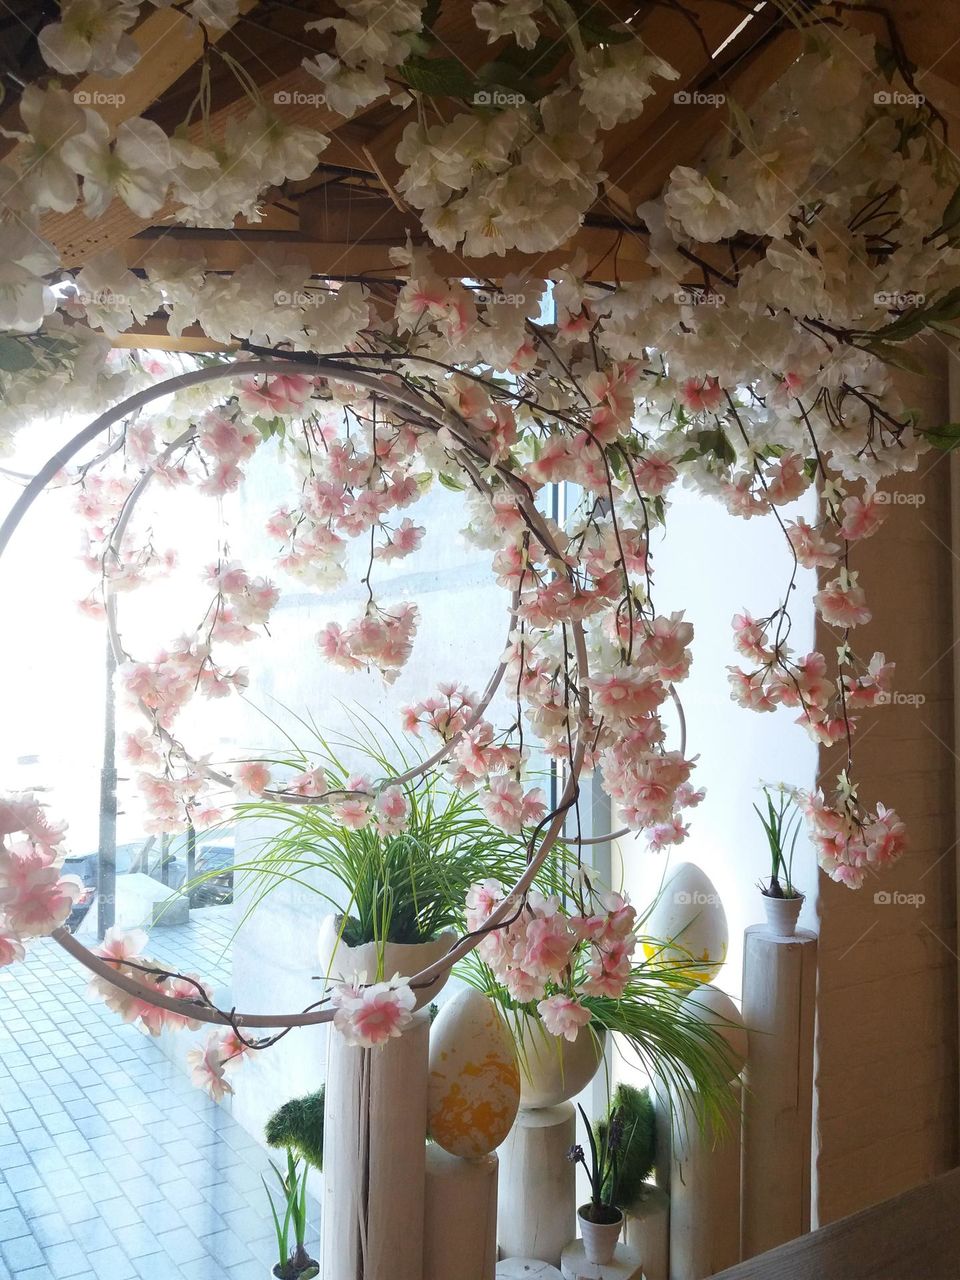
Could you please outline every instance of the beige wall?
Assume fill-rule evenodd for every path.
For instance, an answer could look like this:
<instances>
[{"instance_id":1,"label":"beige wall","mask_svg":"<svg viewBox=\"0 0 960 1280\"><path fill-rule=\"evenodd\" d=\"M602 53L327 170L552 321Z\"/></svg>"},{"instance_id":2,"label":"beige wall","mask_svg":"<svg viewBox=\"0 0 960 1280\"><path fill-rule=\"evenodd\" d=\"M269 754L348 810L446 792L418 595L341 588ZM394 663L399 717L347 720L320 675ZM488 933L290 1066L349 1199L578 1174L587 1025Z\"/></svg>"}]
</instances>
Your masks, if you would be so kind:
<instances>
[{"instance_id":1,"label":"beige wall","mask_svg":"<svg viewBox=\"0 0 960 1280\"><path fill-rule=\"evenodd\" d=\"M896 809L908 824L913 845L901 863L854 892L821 878L818 1018L816 1218L821 1225L928 1179L958 1163L958 1083L956 861L952 582L957 562L951 550L950 460L943 454L925 454L915 476L895 478L881 486L899 496L880 531L857 549L853 560L875 616L855 637L859 652L868 656L878 647L897 663L895 690L916 697L863 714L854 748L861 797L871 806L878 799ZM928 355L930 377L906 379L910 405L920 408L928 422L947 419L945 356L938 343ZM837 749L820 754L825 786L843 761ZM917 903L874 900L881 892L917 897ZM818 648L836 643L829 631L818 636Z\"/></svg>"}]
</instances>

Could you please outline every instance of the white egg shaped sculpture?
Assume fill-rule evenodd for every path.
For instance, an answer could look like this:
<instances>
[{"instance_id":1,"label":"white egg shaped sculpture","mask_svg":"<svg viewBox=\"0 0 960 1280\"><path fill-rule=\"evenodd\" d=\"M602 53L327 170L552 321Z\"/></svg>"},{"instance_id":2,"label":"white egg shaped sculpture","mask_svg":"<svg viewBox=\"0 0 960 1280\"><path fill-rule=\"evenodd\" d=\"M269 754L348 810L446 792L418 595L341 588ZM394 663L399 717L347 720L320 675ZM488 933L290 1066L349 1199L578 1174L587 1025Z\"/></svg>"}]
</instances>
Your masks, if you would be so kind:
<instances>
[{"instance_id":1,"label":"white egg shaped sculpture","mask_svg":"<svg viewBox=\"0 0 960 1280\"><path fill-rule=\"evenodd\" d=\"M711 985L703 985L687 995L681 1003L681 1007L685 1013L714 1028L727 1044L729 1058L725 1064L727 1079L732 1080L741 1072L746 1062L748 1051L748 1034L739 1010L731 998L718 988Z\"/></svg>"},{"instance_id":2,"label":"white egg shaped sculpture","mask_svg":"<svg viewBox=\"0 0 960 1280\"><path fill-rule=\"evenodd\" d=\"M716 889L706 874L695 864L683 862L668 874L658 898L642 927L644 938L643 949L648 959L675 966L680 974L704 983L712 981L726 957L728 944L728 928L725 912Z\"/></svg>"},{"instance_id":3,"label":"white egg shaped sculpture","mask_svg":"<svg viewBox=\"0 0 960 1280\"><path fill-rule=\"evenodd\" d=\"M515 1045L510 1031L496 1003L470 988L458 994L443 1006L431 1028L428 1091L428 1131L431 1138L448 1153L465 1158L479 1158L491 1152L505 1140L517 1115L520 1099L520 1078Z\"/></svg>"}]
</instances>

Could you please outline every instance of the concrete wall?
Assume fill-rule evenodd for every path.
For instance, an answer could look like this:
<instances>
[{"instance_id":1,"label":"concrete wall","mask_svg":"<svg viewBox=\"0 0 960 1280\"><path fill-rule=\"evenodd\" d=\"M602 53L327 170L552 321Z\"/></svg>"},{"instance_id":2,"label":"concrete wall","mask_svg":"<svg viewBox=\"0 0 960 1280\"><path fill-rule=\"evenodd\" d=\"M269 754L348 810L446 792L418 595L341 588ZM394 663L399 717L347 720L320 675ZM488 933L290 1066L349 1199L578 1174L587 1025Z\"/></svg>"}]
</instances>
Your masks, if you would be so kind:
<instances>
[{"instance_id":1,"label":"concrete wall","mask_svg":"<svg viewBox=\"0 0 960 1280\"><path fill-rule=\"evenodd\" d=\"M854 635L858 650L867 655L879 647L897 664L893 703L863 715L855 745L855 770L865 802L891 804L908 824L912 847L901 862L854 893L821 877L817 1098L817 1218L824 1224L937 1175L958 1163L957 957L954 756L954 645L949 460L933 452L922 457L918 474L884 484L893 496L886 524L856 550L853 560L873 611L873 621ZM928 422L946 421L946 373L941 345L932 344L928 379L905 379L905 393ZM837 750L822 753L821 770L826 786L842 760ZM829 632L817 638L821 646L834 642Z\"/></svg>"}]
</instances>

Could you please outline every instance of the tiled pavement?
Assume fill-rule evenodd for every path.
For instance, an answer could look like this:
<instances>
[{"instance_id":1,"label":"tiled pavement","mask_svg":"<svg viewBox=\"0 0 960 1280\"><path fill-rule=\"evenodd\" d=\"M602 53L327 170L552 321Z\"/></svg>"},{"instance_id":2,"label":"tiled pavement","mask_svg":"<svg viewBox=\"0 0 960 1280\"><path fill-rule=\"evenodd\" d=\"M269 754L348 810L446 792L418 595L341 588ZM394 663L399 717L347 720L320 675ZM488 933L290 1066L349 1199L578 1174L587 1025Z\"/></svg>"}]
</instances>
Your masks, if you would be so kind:
<instances>
[{"instance_id":1,"label":"tiled pavement","mask_svg":"<svg viewBox=\"0 0 960 1280\"><path fill-rule=\"evenodd\" d=\"M30 946L26 962L0 971L0 1280L266 1280L275 1257L275 1240L260 1176L268 1167L268 1155L226 1112L189 1084L188 1078L149 1037L124 1024L101 1003L86 999L84 973L54 942L39 939ZM223 951L211 934L222 933L222 921L217 929L155 930L150 943L154 956L169 947L182 964L211 976L211 961Z\"/></svg>"}]
</instances>

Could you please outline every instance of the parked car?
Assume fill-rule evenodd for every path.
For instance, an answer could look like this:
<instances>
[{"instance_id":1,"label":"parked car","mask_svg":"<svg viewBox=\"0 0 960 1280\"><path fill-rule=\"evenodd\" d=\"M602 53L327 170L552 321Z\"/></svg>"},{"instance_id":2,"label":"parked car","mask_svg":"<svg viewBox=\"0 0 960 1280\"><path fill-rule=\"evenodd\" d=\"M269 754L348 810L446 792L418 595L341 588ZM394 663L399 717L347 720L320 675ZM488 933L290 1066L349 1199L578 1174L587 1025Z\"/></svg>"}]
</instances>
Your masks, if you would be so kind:
<instances>
[{"instance_id":1,"label":"parked car","mask_svg":"<svg viewBox=\"0 0 960 1280\"><path fill-rule=\"evenodd\" d=\"M231 903L233 899L235 853L233 843L229 839L217 844L197 843L189 893L190 905L198 908ZM183 888L188 879L185 840L179 838L164 849L155 841L142 840L118 845L116 851L116 871L118 875L142 872L174 889ZM96 897L98 886L99 851L65 858L62 873L79 876L85 886L65 923L73 933L86 916Z\"/></svg>"},{"instance_id":2,"label":"parked car","mask_svg":"<svg viewBox=\"0 0 960 1280\"><path fill-rule=\"evenodd\" d=\"M223 843L216 845L197 845L189 895L191 907L202 907L227 904L233 901L235 851L232 844ZM180 851L170 873L169 884L182 888L187 881L186 851ZM201 877L206 877L199 883L195 882Z\"/></svg>"},{"instance_id":3,"label":"parked car","mask_svg":"<svg viewBox=\"0 0 960 1280\"><path fill-rule=\"evenodd\" d=\"M98 853L91 853L65 858L60 874L77 876L83 884L83 890L75 902L65 922L66 926L71 933L75 932L88 913L95 899L97 891L97 875Z\"/></svg>"}]
</instances>

